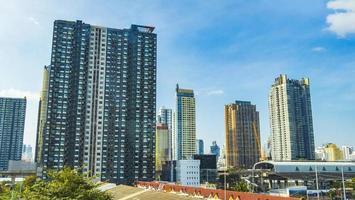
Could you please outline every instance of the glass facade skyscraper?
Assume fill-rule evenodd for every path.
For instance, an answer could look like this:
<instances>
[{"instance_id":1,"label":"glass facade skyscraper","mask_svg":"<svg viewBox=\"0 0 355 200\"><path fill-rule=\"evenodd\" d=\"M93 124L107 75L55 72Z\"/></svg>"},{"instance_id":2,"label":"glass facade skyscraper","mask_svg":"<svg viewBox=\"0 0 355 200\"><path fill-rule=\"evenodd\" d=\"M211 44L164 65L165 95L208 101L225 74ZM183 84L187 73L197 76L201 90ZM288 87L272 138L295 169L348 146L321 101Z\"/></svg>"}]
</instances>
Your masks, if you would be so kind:
<instances>
[{"instance_id":1,"label":"glass facade skyscraper","mask_svg":"<svg viewBox=\"0 0 355 200\"><path fill-rule=\"evenodd\" d=\"M137 180L153 180L155 171L155 121L156 99L156 52L157 38L153 27L134 25L129 29L119 29L95 26L78 21L74 22L70 21L56 20L54 24L51 63L48 73L48 92L46 102L46 112L42 113L40 108L40 119L45 118L45 125L38 130L39 139L36 155L37 160L44 168L44 174L50 169L60 169L67 165L80 169L92 176L96 175L100 180L116 183L130 184Z\"/></svg>"},{"instance_id":2,"label":"glass facade skyscraper","mask_svg":"<svg viewBox=\"0 0 355 200\"><path fill-rule=\"evenodd\" d=\"M6 171L8 167L8 160L21 160L23 143L24 127L25 123L26 103L26 98L6 98L0 97L0 171Z\"/></svg>"},{"instance_id":3,"label":"glass facade skyscraper","mask_svg":"<svg viewBox=\"0 0 355 200\"><path fill-rule=\"evenodd\" d=\"M315 160L315 150L311 104L310 89L310 83L308 78L304 78L300 80L296 80L288 79L286 75L280 75L275 81L271 88L269 95L269 112L271 132L271 139L272 159L277 161L305 159L306 160Z\"/></svg>"}]
</instances>

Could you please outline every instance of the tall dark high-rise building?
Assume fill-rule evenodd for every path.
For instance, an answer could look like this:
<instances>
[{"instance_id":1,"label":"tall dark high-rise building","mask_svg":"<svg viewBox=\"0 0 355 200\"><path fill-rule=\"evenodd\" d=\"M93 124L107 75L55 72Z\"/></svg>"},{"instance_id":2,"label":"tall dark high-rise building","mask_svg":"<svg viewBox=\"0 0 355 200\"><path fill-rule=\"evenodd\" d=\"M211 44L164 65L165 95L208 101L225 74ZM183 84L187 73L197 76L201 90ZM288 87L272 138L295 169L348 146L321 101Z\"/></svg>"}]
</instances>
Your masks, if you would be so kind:
<instances>
[{"instance_id":1,"label":"tall dark high-rise building","mask_svg":"<svg viewBox=\"0 0 355 200\"><path fill-rule=\"evenodd\" d=\"M136 180L153 180L155 173L155 121L156 99L156 56L157 36L153 32L154 28L148 26L132 25L130 29L121 29L109 28L87 24L80 21L70 21L56 20L54 24L51 63L48 69L48 86L45 101L46 106L40 106L39 119L45 122L38 130L39 140L36 155L37 160L44 168L44 174L50 169L60 169L67 165L82 170L91 176L96 175L100 180L118 183L132 183ZM47 112L40 112L45 108Z\"/></svg>"},{"instance_id":2,"label":"tall dark high-rise building","mask_svg":"<svg viewBox=\"0 0 355 200\"><path fill-rule=\"evenodd\" d=\"M226 159L227 167L234 167L251 168L256 162L260 161L260 154L261 150L260 143L260 136L259 113L256 109L256 106L251 104L251 102L247 101L236 101L235 103L231 104L225 106L225 117L226 139Z\"/></svg>"},{"instance_id":3,"label":"tall dark high-rise building","mask_svg":"<svg viewBox=\"0 0 355 200\"><path fill-rule=\"evenodd\" d=\"M5 171L8 167L8 160L21 160L23 143L24 126L25 122L26 104L26 98L6 98L0 97L0 171Z\"/></svg>"},{"instance_id":4,"label":"tall dark high-rise building","mask_svg":"<svg viewBox=\"0 0 355 200\"><path fill-rule=\"evenodd\" d=\"M280 75L275 81L271 88L269 95L269 111L271 134L271 138L272 160L285 161L302 159L311 160L315 160L315 150L314 141L313 124L311 104L310 87L310 82L308 78L303 78L299 80L288 79L286 75Z\"/></svg>"}]
</instances>

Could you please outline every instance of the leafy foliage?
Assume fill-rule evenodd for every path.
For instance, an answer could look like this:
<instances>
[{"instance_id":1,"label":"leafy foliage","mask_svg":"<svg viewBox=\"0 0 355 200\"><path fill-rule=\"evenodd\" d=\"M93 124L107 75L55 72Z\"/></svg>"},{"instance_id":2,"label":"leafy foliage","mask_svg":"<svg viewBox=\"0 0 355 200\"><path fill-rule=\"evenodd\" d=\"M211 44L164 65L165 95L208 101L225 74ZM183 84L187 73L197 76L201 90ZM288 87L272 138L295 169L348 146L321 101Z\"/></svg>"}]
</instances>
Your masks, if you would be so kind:
<instances>
[{"instance_id":1,"label":"leafy foliage","mask_svg":"<svg viewBox=\"0 0 355 200\"><path fill-rule=\"evenodd\" d=\"M243 192L249 192L249 189L247 183L243 180L241 179L240 172L243 169L231 168L229 170L228 168L228 173L226 176L227 189L229 190ZM224 189L224 175L221 175L219 179L220 180L217 186L220 189Z\"/></svg>"},{"instance_id":2,"label":"leafy foliage","mask_svg":"<svg viewBox=\"0 0 355 200\"><path fill-rule=\"evenodd\" d=\"M248 192L250 191L246 182L244 181L239 181L232 185L230 189L234 191L241 192Z\"/></svg>"},{"instance_id":3,"label":"leafy foliage","mask_svg":"<svg viewBox=\"0 0 355 200\"><path fill-rule=\"evenodd\" d=\"M58 172L53 171L48 174L48 180L38 180L34 177L27 177L23 184L24 190L21 195L23 199L28 200L48 200L52 199L61 200L111 200L111 196L109 194L100 191L96 189L97 185L76 171L69 168L65 168Z\"/></svg>"},{"instance_id":4,"label":"leafy foliage","mask_svg":"<svg viewBox=\"0 0 355 200\"><path fill-rule=\"evenodd\" d=\"M5 183L0 183L0 199L3 200L10 200L11 197L10 190L6 185L5 187Z\"/></svg>"}]
</instances>

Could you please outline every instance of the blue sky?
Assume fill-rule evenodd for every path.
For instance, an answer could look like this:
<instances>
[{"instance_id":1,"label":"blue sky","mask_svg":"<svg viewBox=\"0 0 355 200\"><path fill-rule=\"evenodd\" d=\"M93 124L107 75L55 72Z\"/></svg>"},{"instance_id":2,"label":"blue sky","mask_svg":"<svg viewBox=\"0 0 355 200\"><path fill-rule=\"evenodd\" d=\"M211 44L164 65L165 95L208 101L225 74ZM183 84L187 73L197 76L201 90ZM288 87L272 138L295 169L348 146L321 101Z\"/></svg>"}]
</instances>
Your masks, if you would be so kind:
<instances>
[{"instance_id":1,"label":"blue sky","mask_svg":"<svg viewBox=\"0 0 355 200\"><path fill-rule=\"evenodd\" d=\"M355 0L328 1L324 0L299 0L295 1L275 0L235 0L227 1L215 0L187 1L183 0L169 1L47 1L43 0L23 1L13 1L1 2L0 13L1 30L0 35L0 96L28 96L28 104L25 135L25 142L34 145L36 128L38 96L41 86L43 66L50 62L50 55L53 23L55 19L75 20L79 19L90 24L121 28L128 27L133 24L155 25L158 36L158 85L157 106L174 107L174 90L177 82L182 87L195 89L197 108L197 137L205 140L205 150L214 139L221 145L224 141L224 125L223 106L236 100L248 100L257 105L260 114L262 139L264 142L269 134L267 99L270 86L279 74L286 74L291 78L309 77L311 81L311 88L314 128L316 145L332 142L342 145L355 145L355 11Z\"/></svg>"}]
</instances>

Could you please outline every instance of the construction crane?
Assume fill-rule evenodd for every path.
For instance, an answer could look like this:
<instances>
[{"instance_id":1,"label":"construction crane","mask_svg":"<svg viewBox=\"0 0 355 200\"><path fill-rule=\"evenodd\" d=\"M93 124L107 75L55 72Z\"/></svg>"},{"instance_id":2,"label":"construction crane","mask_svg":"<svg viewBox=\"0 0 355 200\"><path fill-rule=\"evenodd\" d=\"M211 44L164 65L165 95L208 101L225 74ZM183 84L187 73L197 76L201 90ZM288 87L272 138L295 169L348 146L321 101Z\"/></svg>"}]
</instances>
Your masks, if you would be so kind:
<instances>
[{"instance_id":1,"label":"construction crane","mask_svg":"<svg viewBox=\"0 0 355 200\"><path fill-rule=\"evenodd\" d=\"M252 130L255 139L256 141L257 147L259 152L258 152L260 156L261 159L262 154L261 149L260 140L257 129L256 130L256 125L255 121L252 122L253 132Z\"/></svg>"}]
</instances>

